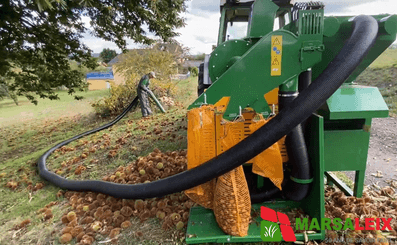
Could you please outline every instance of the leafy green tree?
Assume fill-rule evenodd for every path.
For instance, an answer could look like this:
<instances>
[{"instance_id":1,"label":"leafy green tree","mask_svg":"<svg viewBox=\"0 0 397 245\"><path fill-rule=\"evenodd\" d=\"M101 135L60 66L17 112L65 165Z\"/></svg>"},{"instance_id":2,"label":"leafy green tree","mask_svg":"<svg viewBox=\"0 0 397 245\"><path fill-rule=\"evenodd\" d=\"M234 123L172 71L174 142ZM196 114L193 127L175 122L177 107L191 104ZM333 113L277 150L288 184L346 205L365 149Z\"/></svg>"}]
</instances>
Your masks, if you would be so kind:
<instances>
[{"instance_id":1,"label":"leafy green tree","mask_svg":"<svg viewBox=\"0 0 397 245\"><path fill-rule=\"evenodd\" d=\"M150 32L164 40L176 35L175 28L184 26L184 19L179 15L186 10L185 0L162 0L158 1L148 0L135 1L117 0L110 1L106 0L19 0L0 2L0 73L1 81L13 81L7 86L9 90L28 97L33 103L37 103L34 94L42 98L59 99L53 88L63 86L69 89L69 93L73 94L76 90L83 90L87 85L82 72L71 68L69 60L73 60L90 69L94 69L97 65L96 61L91 58L91 50L79 40L87 30L83 21L83 17L89 18L92 29L91 33L97 37L116 43L120 49L125 50L127 37L138 43L150 44L155 41L149 36Z\"/></svg>"},{"instance_id":2,"label":"leafy green tree","mask_svg":"<svg viewBox=\"0 0 397 245\"><path fill-rule=\"evenodd\" d=\"M186 58L188 57L190 49L186 47L185 47L177 41L173 39L171 39L166 42L158 41L153 45L152 46L153 49L155 49L168 52L174 56L174 60L179 64L179 63L183 63Z\"/></svg>"},{"instance_id":3,"label":"leafy green tree","mask_svg":"<svg viewBox=\"0 0 397 245\"><path fill-rule=\"evenodd\" d=\"M6 97L8 97L8 93L6 89L8 89L4 86L6 85L0 84L0 101L2 100Z\"/></svg>"},{"instance_id":4,"label":"leafy green tree","mask_svg":"<svg viewBox=\"0 0 397 245\"><path fill-rule=\"evenodd\" d=\"M0 101L7 97L12 99L17 106L19 105L18 99L17 95L13 92L10 92L8 88L8 83L10 82L4 81L1 83L0 84Z\"/></svg>"},{"instance_id":5,"label":"leafy green tree","mask_svg":"<svg viewBox=\"0 0 397 245\"><path fill-rule=\"evenodd\" d=\"M103 62L107 63L117 56L117 54L115 50L112 50L108 48L104 48L100 54L100 58L101 58Z\"/></svg>"},{"instance_id":6,"label":"leafy green tree","mask_svg":"<svg viewBox=\"0 0 397 245\"><path fill-rule=\"evenodd\" d=\"M145 74L149 73L151 71L155 71L157 79L162 80L171 80L171 76L175 74L176 70L177 62L174 54L167 51L160 50L156 48L148 48L144 49L138 49L132 50L120 56L120 61L115 65L115 69L117 73L121 74L125 77L127 81L136 82L139 78Z\"/></svg>"}]
</instances>

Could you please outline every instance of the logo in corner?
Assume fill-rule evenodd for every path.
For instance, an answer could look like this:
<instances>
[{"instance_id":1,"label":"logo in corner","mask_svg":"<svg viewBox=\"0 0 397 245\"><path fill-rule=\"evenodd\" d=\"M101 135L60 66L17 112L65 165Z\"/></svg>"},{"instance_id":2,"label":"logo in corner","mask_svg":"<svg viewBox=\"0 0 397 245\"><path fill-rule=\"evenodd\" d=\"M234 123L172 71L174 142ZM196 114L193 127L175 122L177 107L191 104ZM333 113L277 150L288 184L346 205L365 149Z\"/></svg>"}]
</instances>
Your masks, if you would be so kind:
<instances>
[{"instance_id":1,"label":"logo in corner","mask_svg":"<svg viewBox=\"0 0 397 245\"><path fill-rule=\"evenodd\" d=\"M287 242L295 242L296 238L291 226L288 216L282 213L276 211L272 209L261 206L261 217L264 221L261 221L261 239L266 242L280 242L283 240Z\"/></svg>"}]
</instances>

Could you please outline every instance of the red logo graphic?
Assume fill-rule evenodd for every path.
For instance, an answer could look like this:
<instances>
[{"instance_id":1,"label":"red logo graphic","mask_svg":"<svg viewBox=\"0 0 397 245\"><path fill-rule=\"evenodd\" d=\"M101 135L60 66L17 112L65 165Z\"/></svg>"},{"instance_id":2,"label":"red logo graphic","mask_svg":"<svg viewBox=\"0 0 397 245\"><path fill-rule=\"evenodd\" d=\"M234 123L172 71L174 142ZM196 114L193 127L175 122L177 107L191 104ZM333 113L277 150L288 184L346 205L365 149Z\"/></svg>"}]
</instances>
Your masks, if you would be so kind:
<instances>
[{"instance_id":1,"label":"red logo graphic","mask_svg":"<svg viewBox=\"0 0 397 245\"><path fill-rule=\"evenodd\" d=\"M261 206L261 218L265 221L262 226L268 226L271 221L273 225L278 226L279 224L279 226L283 240L287 242L294 242L296 241L296 237L291 226L290 220L289 220L288 216L282 213L276 211L272 209L265 207ZM261 238L267 240L270 239L265 235L266 238Z\"/></svg>"}]
</instances>

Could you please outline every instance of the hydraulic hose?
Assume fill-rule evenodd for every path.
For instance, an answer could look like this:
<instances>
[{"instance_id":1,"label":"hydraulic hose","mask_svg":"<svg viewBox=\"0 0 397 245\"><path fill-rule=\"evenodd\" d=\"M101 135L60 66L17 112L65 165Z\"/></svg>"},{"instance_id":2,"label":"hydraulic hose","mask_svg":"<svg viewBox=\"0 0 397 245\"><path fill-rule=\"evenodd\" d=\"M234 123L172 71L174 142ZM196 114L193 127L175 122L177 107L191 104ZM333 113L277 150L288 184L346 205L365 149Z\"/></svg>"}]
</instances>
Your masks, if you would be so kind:
<instances>
[{"instance_id":1,"label":"hydraulic hose","mask_svg":"<svg viewBox=\"0 0 397 245\"><path fill-rule=\"evenodd\" d=\"M63 142L52 148L39 158L38 166L40 176L61 188L77 191L88 191L99 192L119 198L132 199L157 197L178 192L197 186L226 173L248 161L268 148L310 116L338 89L362 61L375 42L378 31L378 23L372 16L358 16L353 19L353 30L351 35L340 52L317 79L296 98L293 103L284 108L279 114L262 127L227 151L203 164L195 168L161 180L145 184L127 185L94 180L90 181L77 181L69 180L48 171L45 165L45 159L57 148L67 144ZM65 142L70 142L81 137L77 136Z\"/></svg>"},{"instance_id":2,"label":"hydraulic hose","mask_svg":"<svg viewBox=\"0 0 397 245\"><path fill-rule=\"evenodd\" d=\"M48 171L46 167L46 160L49 155L57 149L85 136L101 131L108 128L112 126L121 120L133 107L137 106L139 100L137 95L125 110L112 121L97 128L90 130L78 135L71 138L56 145L43 154L39 159L38 164L40 176L45 179L46 179L56 185L59 186L56 181L59 181L59 177L62 181L62 179L69 181L53 173Z\"/></svg>"},{"instance_id":3,"label":"hydraulic hose","mask_svg":"<svg viewBox=\"0 0 397 245\"><path fill-rule=\"evenodd\" d=\"M291 169L290 177L287 181L286 185L283 189L283 193L286 198L295 201L299 201L304 199L308 194L310 189L310 185L313 181L311 168L305 140L302 128L302 124L299 124L293 129L289 132L286 138L285 142L289 159L291 163ZM298 94L297 92L294 93L280 92L279 105L281 111L287 106L293 103L296 98L297 98Z\"/></svg>"},{"instance_id":4,"label":"hydraulic hose","mask_svg":"<svg viewBox=\"0 0 397 245\"><path fill-rule=\"evenodd\" d=\"M312 80L312 69L310 69L308 70L303 72L299 75L298 82L298 88L299 92L301 92L305 89L311 84ZM304 135L305 133L307 122L307 120L305 120L305 121L301 123L303 132Z\"/></svg>"},{"instance_id":5,"label":"hydraulic hose","mask_svg":"<svg viewBox=\"0 0 397 245\"><path fill-rule=\"evenodd\" d=\"M300 124L292 130L288 135L286 139L286 144L288 155L291 160L291 174L286 186L283 190L283 194L284 194L286 198L295 201L299 201L304 199L308 195L311 185L313 181L311 167L309 162L309 158L305 141L302 129L301 124Z\"/></svg>"},{"instance_id":6,"label":"hydraulic hose","mask_svg":"<svg viewBox=\"0 0 397 245\"><path fill-rule=\"evenodd\" d=\"M312 80L312 69L305 71L300 74L298 80L298 82L299 92L301 92L305 89L311 84Z\"/></svg>"},{"instance_id":7,"label":"hydraulic hose","mask_svg":"<svg viewBox=\"0 0 397 245\"><path fill-rule=\"evenodd\" d=\"M290 175L290 177L283 186L282 192L285 197L290 200L297 201L303 200L309 192L312 181L312 176L310 163L305 140L301 124L300 124L289 132L286 138L286 146L292 169ZM270 189L266 189L257 193L251 194L251 203L261 203L271 198L281 191L273 185ZM298 95L298 92L284 92L280 91L279 96L279 107L281 111L288 105L291 104Z\"/></svg>"},{"instance_id":8,"label":"hydraulic hose","mask_svg":"<svg viewBox=\"0 0 397 245\"><path fill-rule=\"evenodd\" d=\"M251 203L254 204L258 203L262 203L267 200L268 200L273 197L277 194L281 192L276 186L273 186L269 189L261 190L260 192L256 193L250 193Z\"/></svg>"}]
</instances>

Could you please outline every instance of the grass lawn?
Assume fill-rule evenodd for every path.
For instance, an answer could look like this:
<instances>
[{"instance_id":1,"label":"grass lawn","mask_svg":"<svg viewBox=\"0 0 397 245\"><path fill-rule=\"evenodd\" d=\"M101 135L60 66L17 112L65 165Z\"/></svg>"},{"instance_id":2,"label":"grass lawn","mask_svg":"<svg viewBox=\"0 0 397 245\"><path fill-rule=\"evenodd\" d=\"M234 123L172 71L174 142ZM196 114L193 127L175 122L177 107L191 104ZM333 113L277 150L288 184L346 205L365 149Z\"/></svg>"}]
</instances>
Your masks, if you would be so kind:
<instances>
[{"instance_id":1,"label":"grass lawn","mask_svg":"<svg viewBox=\"0 0 397 245\"><path fill-rule=\"evenodd\" d=\"M386 49L384 53L375 60L370 66L370 68L375 69L379 69L392 67L397 66L397 49Z\"/></svg>"},{"instance_id":2,"label":"grass lawn","mask_svg":"<svg viewBox=\"0 0 397 245\"><path fill-rule=\"evenodd\" d=\"M43 154L46 150L57 143L90 129L95 128L111 120L111 118L101 119L94 115L90 102L108 94L108 91L95 91L82 94L86 98L81 101L75 101L63 91L59 93L60 101L39 100L39 105L35 106L23 98L19 98L20 106L16 106L11 100L0 101L0 196L0 244L58 244L60 229L64 227L60 221L61 215L70 209L65 198L55 196L60 189L44 181L38 176L36 164L38 157ZM115 126L100 133L85 137L82 141L74 142L69 145L77 150L64 154L54 153L47 161L48 169L56 169L64 162L82 155L89 148L94 144L94 140L104 134L109 135L110 146L90 154L88 158L78 163L87 167L83 174L67 176L73 179L101 179L107 174L114 172L118 166L125 165L141 156L145 156L156 148L164 152L172 150L186 149L186 107L196 96L197 77L177 82L179 101L178 105L163 115L158 110L152 119L143 122L139 108L130 113ZM138 222L133 223L134 227L122 237L120 241L134 241L134 228L138 227L149 234L155 232L163 235L148 235L147 244L156 244L163 239L171 239L172 234L163 231L159 225L151 221L144 225ZM164 121L172 121L167 130L173 134L175 139L172 143L168 140L151 141L152 136L147 134ZM131 131L132 137L118 149L118 154L113 158L108 157L109 152L113 150L119 138L127 134ZM52 207L53 218L47 221L43 220L43 215L37 212L55 200L58 204ZM32 221L25 229L15 229L16 225L25 220ZM99 160L98 164L94 166L90 163L92 159ZM143 124L145 128L133 130Z\"/></svg>"},{"instance_id":3,"label":"grass lawn","mask_svg":"<svg viewBox=\"0 0 397 245\"><path fill-rule=\"evenodd\" d=\"M101 123L101 120L98 121L95 117L90 102L108 94L108 90L81 92L77 94L86 97L79 102L75 100L64 91L59 92L60 100L53 101L41 99L37 106L31 103L25 98L21 97L19 106L15 105L12 100L7 99L0 102L0 158L4 164L11 159L21 161L21 159L28 158L28 154L33 153L67 137L73 136L77 132L81 132L85 130L87 125L95 125Z\"/></svg>"},{"instance_id":4,"label":"grass lawn","mask_svg":"<svg viewBox=\"0 0 397 245\"><path fill-rule=\"evenodd\" d=\"M109 90L95 90L97 91L78 92L74 95L84 96L84 99L80 101L74 100L74 96L68 95L67 91L61 91L57 92L60 100L38 99L38 104L37 106L32 103L25 97L18 97L19 105L17 107L12 99L6 99L0 102L0 126L2 127L18 123L34 120L57 118L66 116L67 117L73 116L79 114L85 114L91 112L92 109L89 103L99 97L105 96L109 94Z\"/></svg>"},{"instance_id":5,"label":"grass lawn","mask_svg":"<svg viewBox=\"0 0 397 245\"><path fill-rule=\"evenodd\" d=\"M0 202L0 224L2 228L0 236L0 244L30 244L43 243L49 238L49 234L54 230L54 224L41 223L40 216L36 216L36 211L58 198L54 194L60 189L50 185L34 192L25 188L30 184L35 185L47 184L37 176L36 163L39 156L52 145L83 131L90 127L94 127L103 122L95 119L89 102L108 94L109 90L104 91L91 91L78 94L86 98L80 101L76 101L64 91L58 92L61 100L53 101L40 99L37 107L25 98L19 97L20 106L16 106L13 101L7 99L0 102L0 185L0 190L2 198ZM17 223L25 219L31 219L33 226L22 234L12 229ZM55 216L64 208L62 204L52 208ZM18 187L13 190L5 186L11 182L18 183ZM13 239L9 240L13 235Z\"/></svg>"}]
</instances>

